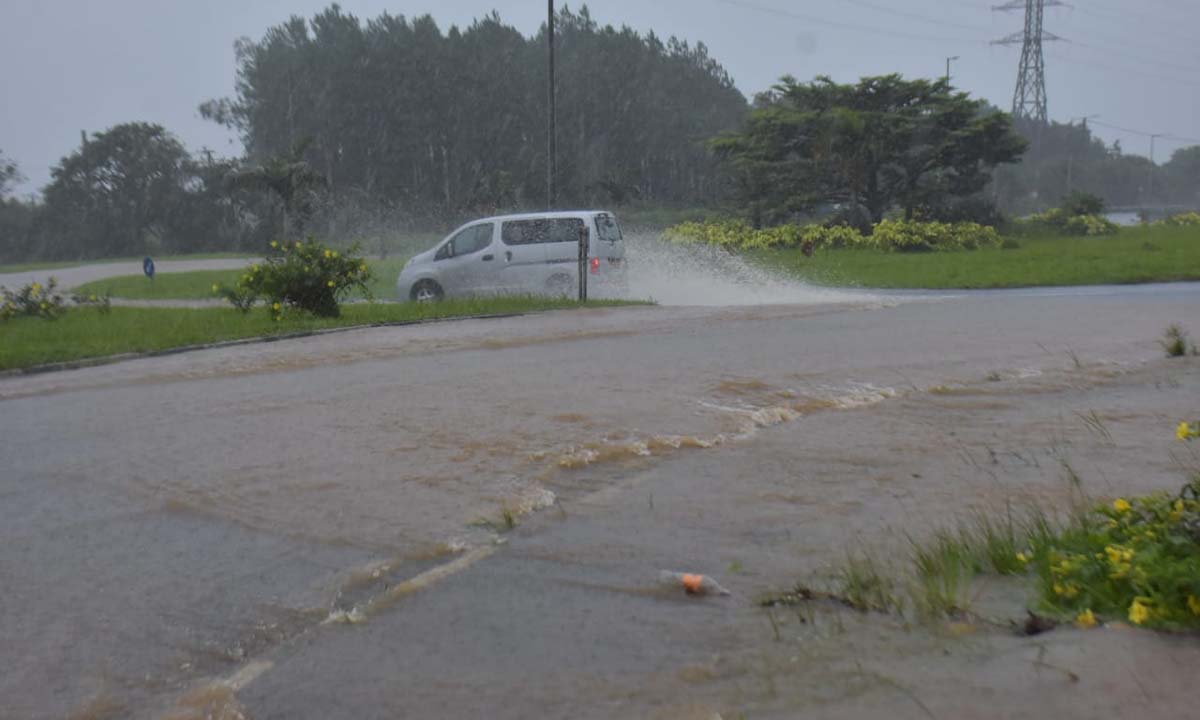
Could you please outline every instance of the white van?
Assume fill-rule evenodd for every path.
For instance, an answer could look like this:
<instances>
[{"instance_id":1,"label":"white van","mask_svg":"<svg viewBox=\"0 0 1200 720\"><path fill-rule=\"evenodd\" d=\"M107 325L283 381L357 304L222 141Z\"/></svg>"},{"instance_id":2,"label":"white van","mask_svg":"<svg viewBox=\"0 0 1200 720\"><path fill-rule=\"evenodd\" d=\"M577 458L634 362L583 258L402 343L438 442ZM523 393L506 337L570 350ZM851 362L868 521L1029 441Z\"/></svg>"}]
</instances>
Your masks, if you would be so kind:
<instances>
[{"instance_id":1,"label":"white van","mask_svg":"<svg viewBox=\"0 0 1200 720\"><path fill-rule=\"evenodd\" d=\"M565 211L500 216L481 219L463 225L431 249L410 259L397 278L398 298L416 301L433 301L452 296L511 294L545 294L574 296L577 291L578 275L578 243L581 231L586 229L589 241L588 268L588 297L620 297L628 290L623 237L615 216L605 211Z\"/></svg>"}]
</instances>

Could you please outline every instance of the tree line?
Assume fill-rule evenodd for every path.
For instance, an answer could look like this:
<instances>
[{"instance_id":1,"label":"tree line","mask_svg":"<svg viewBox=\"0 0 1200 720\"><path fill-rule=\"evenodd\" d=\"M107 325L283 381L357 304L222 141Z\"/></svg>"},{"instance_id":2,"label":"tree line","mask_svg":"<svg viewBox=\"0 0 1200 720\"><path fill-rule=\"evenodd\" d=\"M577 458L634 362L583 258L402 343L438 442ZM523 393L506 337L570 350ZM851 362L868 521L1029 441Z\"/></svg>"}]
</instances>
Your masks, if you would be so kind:
<instances>
[{"instance_id":1,"label":"tree line","mask_svg":"<svg viewBox=\"0 0 1200 720\"><path fill-rule=\"evenodd\" d=\"M1163 164L1152 163L1147 157L1125 153L1119 140L1108 145L1093 135L1086 122L1078 124L1051 123L1039 126L1032 123L1018 123L1017 130L1029 140L1029 147L1020 164L998 169L994 194L1002 210L1015 216L1042 210L1063 198L1078 193L1086 193L1103 199L1109 207L1129 207L1162 205L1189 208L1200 207L1200 145L1177 148Z\"/></svg>"},{"instance_id":2,"label":"tree line","mask_svg":"<svg viewBox=\"0 0 1200 720\"><path fill-rule=\"evenodd\" d=\"M79 259L161 252L256 250L275 237L310 233L336 240L369 240L415 229L444 228L468 217L510 210L544 208L546 200L546 27L528 38L493 15L443 31L432 18L384 14L364 22L333 5L311 18L292 17L255 40L238 40L235 95L202 102L200 114L239 133L246 152L236 159L190 152L162 126L133 122L92 133L55 166L38 202L12 197L21 172L0 153L0 259ZM763 223L838 213L847 222L866 227L887 213L985 221L1044 208L1075 191L1090 192L1117 206L1148 202L1200 204L1200 147L1180 149L1162 167L1103 144L1081 125L1014 126L1008 115L941 82L887 75L842 85L822 76L807 84L788 77L749 103L704 45L596 23L585 6L575 13L565 7L557 14L558 206L672 206L719 208Z\"/></svg>"},{"instance_id":3,"label":"tree line","mask_svg":"<svg viewBox=\"0 0 1200 720\"><path fill-rule=\"evenodd\" d=\"M310 19L295 17L268 30L260 41L241 39L235 45L238 66L235 96L203 102L200 114L240 133L246 154L236 159L189 153L166 128L133 122L90 135L52 170L52 178L37 205L6 199L0 220L0 258L87 258L147 252L253 248L284 231L336 235L365 233L364 226L442 227L469 216L511 209L544 209L546 200L547 108L546 27L528 38L492 14L464 29L441 30L430 15L411 19L386 13L365 23L334 5ZM741 122L747 102L703 44L599 25L584 6L576 13L565 7L556 14L558 206L642 204L710 205L721 196L723 177L704 140Z\"/></svg>"}]
</instances>

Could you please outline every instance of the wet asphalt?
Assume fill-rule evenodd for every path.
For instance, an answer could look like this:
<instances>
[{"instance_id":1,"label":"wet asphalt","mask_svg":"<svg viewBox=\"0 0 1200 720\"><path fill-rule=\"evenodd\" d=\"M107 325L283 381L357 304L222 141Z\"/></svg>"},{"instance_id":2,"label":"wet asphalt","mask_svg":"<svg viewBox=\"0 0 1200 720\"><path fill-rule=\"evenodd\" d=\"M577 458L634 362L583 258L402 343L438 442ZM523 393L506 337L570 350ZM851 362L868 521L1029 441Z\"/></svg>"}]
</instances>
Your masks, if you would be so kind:
<instances>
[{"instance_id":1,"label":"wet asphalt","mask_svg":"<svg viewBox=\"0 0 1200 720\"><path fill-rule=\"evenodd\" d=\"M1064 456L1091 480L1095 494L1169 487L1181 474L1169 429L1195 405L1200 379L1195 359L1164 360L1155 342L1166 325L1196 316L1200 286L1174 285L1058 293L1006 293L744 308L631 308L376 330L201 352L0 382L0 580L0 718L204 716L195 692L253 665L260 670L231 697L212 695L249 717L689 717L877 715L892 706L899 717L961 716L981 694L1006 692L1010 716L1088 716L1106 708L1164 716L1182 704L1171 668L1197 660L1195 646L1125 633L1088 638L1067 631L1047 642L1088 681L1049 679L1026 656L1036 647L990 632L952 639L914 632L888 620L830 616L782 634L753 602L759 594L825 568L853 542L899 543L897 529L1021 496L1061 503ZM710 573L734 594L697 599L657 582L661 569ZM1098 647L1141 659L1141 690L1121 668L1088 661ZM1093 437L1074 414L1095 410L1112 417L1112 439ZM481 547L489 554L449 575L436 570ZM357 624L324 622L355 606L369 609ZM377 601L413 578L416 584L384 605Z\"/></svg>"}]
</instances>

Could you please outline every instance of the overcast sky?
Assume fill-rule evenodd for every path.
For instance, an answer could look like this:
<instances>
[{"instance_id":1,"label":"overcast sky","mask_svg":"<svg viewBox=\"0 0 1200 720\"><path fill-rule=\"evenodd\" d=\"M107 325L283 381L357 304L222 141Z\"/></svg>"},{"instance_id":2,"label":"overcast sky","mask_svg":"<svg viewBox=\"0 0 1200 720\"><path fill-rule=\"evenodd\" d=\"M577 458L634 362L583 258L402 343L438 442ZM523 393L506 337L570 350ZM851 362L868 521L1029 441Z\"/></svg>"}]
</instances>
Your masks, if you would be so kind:
<instances>
[{"instance_id":1,"label":"overcast sky","mask_svg":"<svg viewBox=\"0 0 1200 720\"><path fill-rule=\"evenodd\" d=\"M48 182L50 166L78 146L81 130L98 131L128 120L162 123L194 150L205 146L227 156L241 153L240 143L229 132L200 118L195 107L205 99L232 95L235 73L233 43L239 35L260 39L267 28L295 14L310 17L330 3L314 0L4 0L0 5L0 97L0 150L17 161L28 180L23 190L30 193ZM957 86L1009 110L1021 48L988 44L1021 28L1023 12L993 12L986 0L597 0L587 3L596 21L705 43L747 96L764 89L786 72L805 80L822 73L841 81L896 71L909 77L942 75L947 56L959 56L951 68ZM1073 7L1047 8L1045 29L1066 39L1046 46L1046 78L1051 118L1060 121L1096 114L1092 128L1108 143L1118 138L1126 152L1148 154L1151 142L1147 136L1099 125L1200 140L1200 44L1195 39L1200 22L1200 3L1195 0L1070 0ZM344 0L342 9L364 20L386 11L411 17L431 13L444 30L497 9L503 20L529 36L543 23L547 4L539 0ZM1160 137L1155 146L1155 159L1161 162L1177 147L1200 143Z\"/></svg>"}]
</instances>

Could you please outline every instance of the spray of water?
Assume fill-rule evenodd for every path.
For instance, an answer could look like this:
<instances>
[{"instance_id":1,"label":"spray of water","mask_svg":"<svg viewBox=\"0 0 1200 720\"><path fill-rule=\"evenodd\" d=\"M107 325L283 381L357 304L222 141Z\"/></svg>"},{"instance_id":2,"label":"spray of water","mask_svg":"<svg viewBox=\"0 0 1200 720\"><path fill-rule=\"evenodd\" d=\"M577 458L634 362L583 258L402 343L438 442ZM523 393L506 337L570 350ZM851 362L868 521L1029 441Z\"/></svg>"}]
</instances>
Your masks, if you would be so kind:
<instances>
[{"instance_id":1,"label":"spray of water","mask_svg":"<svg viewBox=\"0 0 1200 720\"><path fill-rule=\"evenodd\" d=\"M696 244L682 245L666 242L657 233L633 231L625 235L631 298L652 299L662 305L701 305L706 306L780 304L820 304L836 302L858 302L876 299L867 293L814 286L755 265L718 247Z\"/></svg>"}]
</instances>

